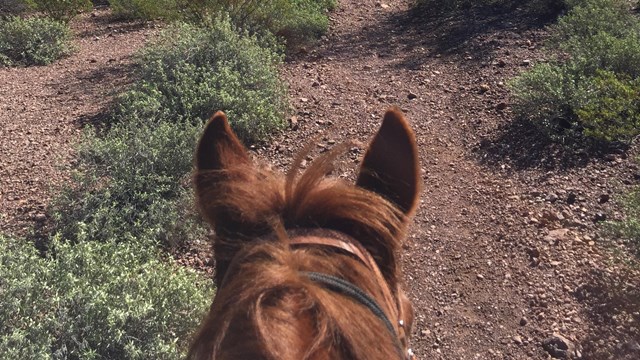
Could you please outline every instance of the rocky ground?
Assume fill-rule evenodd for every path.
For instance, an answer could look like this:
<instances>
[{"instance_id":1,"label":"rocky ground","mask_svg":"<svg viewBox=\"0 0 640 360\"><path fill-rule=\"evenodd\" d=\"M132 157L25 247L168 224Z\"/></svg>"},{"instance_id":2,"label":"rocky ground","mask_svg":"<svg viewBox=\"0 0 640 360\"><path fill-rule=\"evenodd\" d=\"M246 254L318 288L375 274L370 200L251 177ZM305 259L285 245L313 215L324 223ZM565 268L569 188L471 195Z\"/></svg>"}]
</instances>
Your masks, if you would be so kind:
<instances>
[{"instance_id":1,"label":"rocky ground","mask_svg":"<svg viewBox=\"0 0 640 360\"><path fill-rule=\"evenodd\" d=\"M639 329L640 293L637 286L640 277L612 258L624 245L607 239L601 231L603 221L621 219L620 196L640 181L640 171L633 159L638 148L596 154L587 149L567 150L549 143L528 125L514 121L506 81L543 59L541 47L546 35L542 23L517 10L507 14L475 13L436 19L410 13L406 0L370 1L342 0L331 16L331 30L320 43L290 57L282 72L289 85L293 108L290 129L266 146L253 149L276 166L286 167L303 143L316 138L318 152L349 138L365 144L376 129L385 110L394 105L401 107L413 124L420 147L424 185L422 201L411 235L404 249L406 281L418 313L412 344L420 359L542 359L565 356L605 359L640 358ZM77 141L81 125L101 115L113 91L128 82L130 55L154 29L132 24L109 23L99 11L95 17L84 17L77 25L79 53L52 66L21 69L0 69L0 123L1 232L23 233L43 218L51 185L65 180L73 166L72 144ZM362 154L362 146L353 146L339 175L349 177Z\"/></svg>"}]
</instances>

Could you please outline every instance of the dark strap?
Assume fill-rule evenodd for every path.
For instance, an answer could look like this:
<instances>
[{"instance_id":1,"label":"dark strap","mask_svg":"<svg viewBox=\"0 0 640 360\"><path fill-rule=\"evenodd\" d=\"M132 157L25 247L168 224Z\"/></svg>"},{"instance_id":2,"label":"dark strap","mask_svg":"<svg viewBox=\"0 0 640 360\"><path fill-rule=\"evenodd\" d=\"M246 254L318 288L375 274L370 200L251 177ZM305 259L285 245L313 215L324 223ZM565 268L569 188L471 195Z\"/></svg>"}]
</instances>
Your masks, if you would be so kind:
<instances>
[{"instance_id":1,"label":"dark strap","mask_svg":"<svg viewBox=\"0 0 640 360\"><path fill-rule=\"evenodd\" d=\"M303 272L301 273L316 283L323 285L330 290L346 295L360 303L369 309L380 319L381 319L389 331L393 338L397 340L397 336L395 328L384 312L374 299L359 288L353 284L343 279L330 275L314 272ZM402 348L396 340L396 345L401 356L401 358L404 358Z\"/></svg>"},{"instance_id":2,"label":"dark strap","mask_svg":"<svg viewBox=\"0 0 640 360\"><path fill-rule=\"evenodd\" d=\"M289 242L292 245L322 245L341 249L346 251L356 257L372 271L381 287L384 299L384 303L388 308L386 314L395 319L400 319L400 307L397 301L393 296L393 292L389 286L386 279L382 274L376 262L371 255L359 242L347 235L337 231L326 229L292 229L287 231L290 237Z\"/></svg>"}]
</instances>

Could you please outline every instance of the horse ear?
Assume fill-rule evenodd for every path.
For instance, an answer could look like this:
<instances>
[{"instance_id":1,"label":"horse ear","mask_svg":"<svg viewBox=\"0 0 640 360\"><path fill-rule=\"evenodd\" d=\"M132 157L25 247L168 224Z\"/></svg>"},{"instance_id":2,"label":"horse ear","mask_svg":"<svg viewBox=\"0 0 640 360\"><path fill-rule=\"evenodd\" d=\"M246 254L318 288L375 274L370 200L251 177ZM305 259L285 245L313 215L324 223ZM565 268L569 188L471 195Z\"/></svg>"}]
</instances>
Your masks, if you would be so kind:
<instances>
[{"instance_id":1,"label":"horse ear","mask_svg":"<svg viewBox=\"0 0 640 360\"><path fill-rule=\"evenodd\" d=\"M196 150L195 161L196 171L194 177L194 183L197 202L203 216L213 227L218 235L232 229L237 224L230 221L232 215L215 200L224 188L226 182L238 180L238 176L247 176L250 169L251 160L245 147L231 129L224 113L220 111L213 115L206 125ZM237 249L216 241L214 245L217 266L216 281L220 284L225 274L230 260Z\"/></svg>"},{"instance_id":2,"label":"horse ear","mask_svg":"<svg viewBox=\"0 0 640 360\"><path fill-rule=\"evenodd\" d=\"M248 164L250 159L245 148L230 127L228 123L226 115L219 110L208 122L205 127L196 151L196 167L198 171L219 170L223 170L232 166L242 164Z\"/></svg>"},{"instance_id":3,"label":"horse ear","mask_svg":"<svg viewBox=\"0 0 640 360\"><path fill-rule=\"evenodd\" d=\"M250 159L245 148L231 129L224 113L219 111L207 123L196 150L195 161L196 170L194 178L196 197L203 215L215 227L217 209L210 202L210 196L216 193L221 183L228 180L229 174L223 171L250 163Z\"/></svg>"},{"instance_id":4,"label":"horse ear","mask_svg":"<svg viewBox=\"0 0 640 360\"><path fill-rule=\"evenodd\" d=\"M408 123L398 108L392 108L386 112L381 126L368 148L365 155L356 184L361 187L374 192L393 202L407 215L411 215L416 207L420 189L418 152L415 137Z\"/></svg>"}]
</instances>

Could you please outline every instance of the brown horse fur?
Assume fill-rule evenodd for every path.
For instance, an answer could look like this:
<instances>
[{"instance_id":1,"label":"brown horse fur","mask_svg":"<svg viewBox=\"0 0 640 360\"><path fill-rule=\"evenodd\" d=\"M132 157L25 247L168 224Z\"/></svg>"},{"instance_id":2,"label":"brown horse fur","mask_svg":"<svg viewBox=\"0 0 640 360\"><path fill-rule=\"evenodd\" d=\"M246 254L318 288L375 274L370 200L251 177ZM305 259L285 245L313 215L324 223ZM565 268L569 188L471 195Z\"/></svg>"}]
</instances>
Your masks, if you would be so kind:
<instances>
[{"instance_id":1,"label":"brown horse fur","mask_svg":"<svg viewBox=\"0 0 640 360\"><path fill-rule=\"evenodd\" d=\"M306 271L320 272L344 279L356 285L376 299L386 312L391 304L384 303L383 291L379 281L363 263L350 255L322 246L291 247L287 242L287 230L298 228L317 228L337 230L354 238L372 255L401 307L402 319L409 332L413 316L411 305L401 289L398 253L409 220L416 208L420 184L416 141L400 110L392 109L385 114L382 125L365 154L355 187L326 177L340 148L316 160L300 177L295 176L303 156L298 156L287 177L253 165L244 147L231 130L223 113L217 112L206 126L196 153L195 187L200 211L216 232L214 247L218 292L189 352L189 359L398 359L397 340L368 308L348 297L327 289L300 273Z\"/></svg>"}]
</instances>

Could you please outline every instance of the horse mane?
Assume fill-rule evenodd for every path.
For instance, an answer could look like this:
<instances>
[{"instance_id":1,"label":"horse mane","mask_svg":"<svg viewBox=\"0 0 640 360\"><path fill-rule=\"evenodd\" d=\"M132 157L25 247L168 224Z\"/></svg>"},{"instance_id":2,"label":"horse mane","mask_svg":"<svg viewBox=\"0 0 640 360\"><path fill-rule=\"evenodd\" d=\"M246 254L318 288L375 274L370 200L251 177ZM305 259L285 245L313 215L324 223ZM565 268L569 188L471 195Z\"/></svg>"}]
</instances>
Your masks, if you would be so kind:
<instances>
[{"instance_id":1,"label":"horse mane","mask_svg":"<svg viewBox=\"0 0 640 360\"><path fill-rule=\"evenodd\" d=\"M328 290L301 275L302 271L317 269L353 282L378 299L382 290L361 262L345 254L331 253L320 247L291 248L287 243L287 230L299 228L319 228L340 231L356 239L371 253L392 289L398 284L399 268L396 258L406 226L406 215L390 201L373 192L327 177L335 160L345 147L339 146L314 161L299 177L298 170L306 152L301 152L286 175L248 163L237 163L222 170L200 170L194 175L201 213L215 227L216 235L214 243L217 271L216 283L221 287L207 317L195 339L189 355L189 359L334 359L338 358L369 359L393 359L398 355L392 338L382 323L366 308Z\"/></svg>"}]
</instances>

